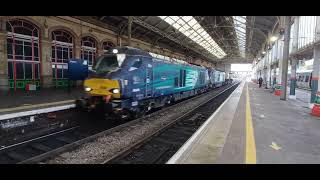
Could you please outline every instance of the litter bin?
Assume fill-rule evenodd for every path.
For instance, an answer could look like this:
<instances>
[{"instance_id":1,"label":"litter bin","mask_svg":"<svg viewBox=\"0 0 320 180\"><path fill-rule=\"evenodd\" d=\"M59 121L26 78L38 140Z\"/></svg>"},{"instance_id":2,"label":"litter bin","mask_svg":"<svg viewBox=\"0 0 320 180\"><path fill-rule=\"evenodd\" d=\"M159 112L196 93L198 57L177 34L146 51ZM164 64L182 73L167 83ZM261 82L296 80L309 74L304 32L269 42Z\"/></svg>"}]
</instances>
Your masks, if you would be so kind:
<instances>
[{"instance_id":1,"label":"litter bin","mask_svg":"<svg viewBox=\"0 0 320 180\"><path fill-rule=\"evenodd\" d=\"M319 118L320 114L320 92L317 92L314 103L311 113L313 116L318 116Z\"/></svg>"},{"instance_id":2,"label":"litter bin","mask_svg":"<svg viewBox=\"0 0 320 180\"><path fill-rule=\"evenodd\" d=\"M281 94L281 86L282 88L281 84L277 84L275 87L275 94L276 96L280 96Z\"/></svg>"}]
</instances>

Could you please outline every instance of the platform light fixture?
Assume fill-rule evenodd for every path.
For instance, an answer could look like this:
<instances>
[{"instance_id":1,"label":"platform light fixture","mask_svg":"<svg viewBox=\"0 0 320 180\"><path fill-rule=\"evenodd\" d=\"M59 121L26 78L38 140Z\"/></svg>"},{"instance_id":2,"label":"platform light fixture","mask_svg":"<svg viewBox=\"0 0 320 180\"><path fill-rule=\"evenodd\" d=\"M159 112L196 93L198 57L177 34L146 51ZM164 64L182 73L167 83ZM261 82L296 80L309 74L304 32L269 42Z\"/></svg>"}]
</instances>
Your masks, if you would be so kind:
<instances>
[{"instance_id":1,"label":"platform light fixture","mask_svg":"<svg viewBox=\"0 0 320 180\"><path fill-rule=\"evenodd\" d=\"M271 42L275 42L278 38L277 36L272 36L270 39Z\"/></svg>"},{"instance_id":2,"label":"platform light fixture","mask_svg":"<svg viewBox=\"0 0 320 180\"><path fill-rule=\"evenodd\" d=\"M265 50L264 52L263 50L262 54L266 54Z\"/></svg>"}]
</instances>

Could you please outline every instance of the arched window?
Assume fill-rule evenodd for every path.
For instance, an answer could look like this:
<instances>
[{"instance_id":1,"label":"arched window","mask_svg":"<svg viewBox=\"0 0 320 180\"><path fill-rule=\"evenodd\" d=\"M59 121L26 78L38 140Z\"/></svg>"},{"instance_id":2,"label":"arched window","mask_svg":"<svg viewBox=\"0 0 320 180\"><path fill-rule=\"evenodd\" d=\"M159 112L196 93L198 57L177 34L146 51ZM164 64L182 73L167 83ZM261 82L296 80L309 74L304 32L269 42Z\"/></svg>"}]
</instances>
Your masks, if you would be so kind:
<instances>
[{"instance_id":1,"label":"arched window","mask_svg":"<svg viewBox=\"0 0 320 180\"><path fill-rule=\"evenodd\" d=\"M15 89L24 89L27 84L36 84L39 88L40 84L40 58L39 54L40 49L39 40L39 31L36 26L31 23L24 20L14 19L16 20L10 20L6 22L7 38L7 48L8 70L8 75L10 88Z\"/></svg>"},{"instance_id":2,"label":"arched window","mask_svg":"<svg viewBox=\"0 0 320 180\"><path fill-rule=\"evenodd\" d=\"M69 32L62 30L57 30L52 32L52 63L53 73L54 83L56 87L60 87L67 86L68 80L67 82L68 74L67 75L68 68L68 64L67 64L69 60L70 59L74 57L73 44L73 38Z\"/></svg>"},{"instance_id":3,"label":"arched window","mask_svg":"<svg viewBox=\"0 0 320 180\"><path fill-rule=\"evenodd\" d=\"M96 52L97 50L96 45L96 41L92 38L88 36L87 37L83 37L81 41L81 59L87 60L88 62L89 68L91 69L94 63L96 56Z\"/></svg>"},{"instance_id":4,"label":"arched window","mask_svg":"<svg viewBox=\"0 0 320 180\"><path fill-rule=\"evenodd\" d=\"M109 41L105 41L107 42L103 42L102 47L103 45L103 51L106 52L111 48L116 46L115 45L115 44Z\"/></svg>"}]
</instances>

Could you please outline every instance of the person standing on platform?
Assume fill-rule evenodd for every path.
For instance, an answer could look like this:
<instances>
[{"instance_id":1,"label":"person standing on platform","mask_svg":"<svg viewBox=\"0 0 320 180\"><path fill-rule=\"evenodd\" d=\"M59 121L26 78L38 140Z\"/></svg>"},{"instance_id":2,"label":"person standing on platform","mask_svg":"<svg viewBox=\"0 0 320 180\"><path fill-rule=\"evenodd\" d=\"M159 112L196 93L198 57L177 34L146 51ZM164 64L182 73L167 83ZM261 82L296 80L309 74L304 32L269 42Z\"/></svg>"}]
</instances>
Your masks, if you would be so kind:
<instances>
[{"instance_id":1,"label":"person standing on platform","mask_svg":"<svg viewBox=\"0 0 320 180\"><path fill-rule=\"evenodd\" d=\"M272 90L271 93L274 93L275 92L276 82L276 76L273 76L272 86Z\"/></svg>"},{"instance_id":2,"label":"person standing on platform","mask_svg":"<svg viewBox=\"0 0 320 180\"><path fill-rule=\"evenodd\" d=\"M261 76L258 80L259 84L259 88L261 88L263 81L262 77Z\"/></svg>"}]
</instances>

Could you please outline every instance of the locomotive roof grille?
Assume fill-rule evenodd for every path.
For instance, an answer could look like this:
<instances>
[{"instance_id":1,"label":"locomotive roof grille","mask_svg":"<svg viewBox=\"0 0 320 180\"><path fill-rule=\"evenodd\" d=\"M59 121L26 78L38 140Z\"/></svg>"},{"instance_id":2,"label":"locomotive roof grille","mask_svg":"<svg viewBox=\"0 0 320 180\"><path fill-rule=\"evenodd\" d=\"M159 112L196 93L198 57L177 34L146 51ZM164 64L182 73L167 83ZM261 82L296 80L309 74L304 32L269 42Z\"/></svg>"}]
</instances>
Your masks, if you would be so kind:
<instances>
[{"instance_id":1,"label":"locomotive roof grille","mask_svg":"<svg viewBox=\"0 0 320 180\"><path fill-rule=\"evenodd\" d=\"M190 65L190 64L182 60L176 59L177 58L173 58L166 56L162 55L150 52L149 51L150 56L153 56L151 57L156 58L162 60L166 60L170 62L174 62L179 64L183 64Z\"/></svg>"},{"instance_id":2,"label":"locomotive roof grille","mask_svg":"<svg viewBox=\"0 0 320 180\"><path fill-rule=\"evenodd\" d=\"M196 66L206 68L203 66L195 64L191 64L185 61L179 59L166 56L150 52L147 52L143 50L137 48L126 46L122 46L124 47L115 47L108 50L105 54L120 54L135 55L139 55L148 57L152 57L159 61L165 61L173 63L186 65L191 66ZM118 51L115 51L116 50Z\"/></svg>"}]
</instances>

